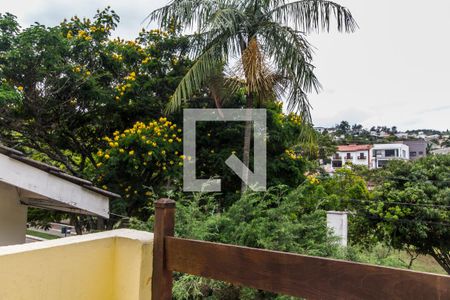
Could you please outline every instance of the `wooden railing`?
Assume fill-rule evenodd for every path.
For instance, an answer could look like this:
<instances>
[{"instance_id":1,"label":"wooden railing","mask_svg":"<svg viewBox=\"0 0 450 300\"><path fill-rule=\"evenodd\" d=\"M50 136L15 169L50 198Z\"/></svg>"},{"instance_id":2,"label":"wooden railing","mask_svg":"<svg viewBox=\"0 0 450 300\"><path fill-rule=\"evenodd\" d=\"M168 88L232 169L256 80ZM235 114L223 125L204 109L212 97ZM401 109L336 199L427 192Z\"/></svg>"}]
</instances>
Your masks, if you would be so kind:
<instances>
[{"instance_id":1,"label":"wooden railing","mask_svg":"<svg viewBox=\"0 0 450 300\"><path fill-rule=\"evenodd\" d=\"M241 286L245 286L267 291L310 299L450 299L450 276L439 275L357 263L352 262L273 251L187 239L173 237L174 231L175 201L168 199L160 199L155 204L154 248L152 294L153 299L161 300L172 299L172 272L180 272L224 281Z\"/></svg>"}]
</instances>

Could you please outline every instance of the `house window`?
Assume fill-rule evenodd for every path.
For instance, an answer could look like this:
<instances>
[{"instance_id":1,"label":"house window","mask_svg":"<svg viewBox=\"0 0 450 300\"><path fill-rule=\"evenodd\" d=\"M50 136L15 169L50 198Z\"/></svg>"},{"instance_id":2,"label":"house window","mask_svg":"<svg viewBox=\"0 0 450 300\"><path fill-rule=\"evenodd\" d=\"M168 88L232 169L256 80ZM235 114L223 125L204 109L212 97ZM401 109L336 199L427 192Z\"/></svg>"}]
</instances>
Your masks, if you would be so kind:
<instances>
[{"instance_id":1,"label":"house window","mask_svg":"<svg viewBox=\"0 0 450 300\"><path fill-rule=\"evenodd\" d=\"M410 156L413 157L414 157L418 154L414 151L412 152L410 152Z\"/></svg>"},{"instance_id":2,"label":"house window","mask_svg":"<svg viewBox=\"0 0 450 300\"><path fill-rule=\"evenodd\" d=\"M419 155L423 155L425 153L423 151L419 151Z\"/></svg>"},{"instance_id":3,"label":"house window","mask_svg":"<svg viewBox=\"0 0 450 300\"><path fill-rule=\"evenodd\" d=\"M385 150L385 157L392 157L396 156L396 152L395 149L388 149L390 150Z\"/></svg>"},{"instance_id":4,"label":"house window","mask_svg":"<svg viewBox=\"0 0 450 300\"><path fill-rule=\"evenodd\" d=\"M332 167L337 168L343 167L342 166L342 161L338 160L339 161L332 161Z\"/></svg>"},{"instance_id":5,"label":"house window","mask_svg":"<svg viewBox=\"0 0 450 300\"><path fill-rule=\"evenodd\" d=\"M347 153L347 154L346 158L349 159L353 158L351 157L351 153Z\"/></svg>"}]
</instances>

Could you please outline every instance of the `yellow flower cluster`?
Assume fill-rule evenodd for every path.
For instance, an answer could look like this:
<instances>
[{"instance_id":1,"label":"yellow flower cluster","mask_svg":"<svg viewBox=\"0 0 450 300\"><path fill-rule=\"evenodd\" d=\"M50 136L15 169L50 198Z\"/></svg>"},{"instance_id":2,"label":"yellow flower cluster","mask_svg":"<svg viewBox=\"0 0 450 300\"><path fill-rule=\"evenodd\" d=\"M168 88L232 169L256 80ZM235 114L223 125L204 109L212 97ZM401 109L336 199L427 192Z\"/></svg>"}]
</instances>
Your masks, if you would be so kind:
<instances>
[{"instance_id":1,"label":"yellow flower cluster","mask_svg":"<svg viewBox=\"0 0 450 300\"><path fill-rule=\"evenodd\" d=\"M150 30L151 35L152 34L161 35L164 37L168 37L168 33L159 29L152 29L154 30Z\"/></svg>"},{"instance_id":2,"label":"yellow flower cluster","mask_svg":"<svg viewBox=\"0 0 450 300\"><path fill-rule=\"evenodd\" d=\"M92 73L88 70L84 70L86 71L83 70L84 68L81 66L76 66L72 68L72 71L76 73L81 73L83 71L83 73L85 76L90 76L91 74Z\"/></svg>"},{"instance_id":3,"label":"yellow flower cluster","mask_svg":"<svg viewBox=\"0 0 450 300\"><path fill-rule=\"evenodd\" d=\"M90 31L94 33L97 32L107 32L112 29L110 26L106 26L104 27L102 26L98 27L94 26L90 26L89 29Z\"/></svg>"},{"instance_id":4,"label":"yellow flower cluster","mask_svg":"<svg viewBox=\"0 0 450 300\"><path fill-rule=\"evenodd\" d=\"M125 77L125 80L134 81L136 80L136 74L135 72L131 72L128 76Z\"/></svg>"},{"instance_id":5,"label":"yellow flower cluster","mask_svg":"<svg viewBox=\"0 0 450 300\"><path fill-rule=\"evenodd\" d=\"M113 40L112 39L111 43L118 46L123 49L126 49L126 47L130 47L135 48L135 50L141 54L145 51L144 50L142 46L139 43L138 39L134 40L126 40L119 38L117 38Z\"/></svg>"},{"instance_id":6,"label":"yellow flower cluster","mask_svg":"<svg viewBox=\"0 0 450 300\"><path fill-rule=\"evenodd\" d=\"M289 116L290 121L297 125L300 125L302 123L302 119L301 116L299 116L293 113L290 113Z\"/></svg>"},{"instance_id":7,"label":"yellow flower cluster","mask_svg":"<svg viewBox=\"0 0 450 300\"><path fill-rule=\"evenodd\" d=\"M78 33L77 37L81 39L83 39L87 41L93 40L92 39L92 38L87 32L83 30L79 30Z\"/></svg>"},{"instance_id":8,"label":"yellow flower cluster","mask_svg":"<svg viewBox=\"0 0 450 300\"><path fill-rule=\"evenodd\" d=\"M283 106L283 102L281 101L275 101L275 105L279 108L282 108Z\"/></svg>"},{"instance_id":9,"label":"yellow flower cluster","mask_svg":"<svg viewBox=\"0 0 450 300\"><path fill-rule=\"evenodd\" d=\"M113 53L112 56L113 60L121 62L122 60L123 62L123 56L119 54L115 53Z\"/></svg>"},{"instance_id":10,"label":"yellow flower cluster","mask_svg":"<svg viewBox=\"0 0 450 300\"><path fill-rule=\"evenodd\" d=\"M287 149L286 148L285 153L290 159L295 160L301 159L302 157L301 155L297 154L292 150L291 149Z\"/></svg>"},{"instance_id":11,"label":"yellow flower cluster","mask_svg":"<svg viewBox=\"0 0 450 300\"><path fill-rule=\"evenodd\" d=\"M133 127L125 130L122 133L118 131L113 133L113 138L107 137L102 138L108 143L109 148L104 151L100 149L96 154L102 161L96 166L100 167L106 161L113 157L130 159L136 163L134 169L139 169L142 165L147 167L149 165L156 169L156 172L164 172L168 171L169 167L175 165L182 166L185 157L179 154L178 150L181 146L182 138L177 135L183 131L174 124L165 117L159 119L148 123L136 122Z\"/></svg>"},{"instance_id":12,"label":"yellow flower cluster","mask_svg":"<svg viewBox=\"0 0 450 300\"><path fill-rule=\"evenodd\" d=\"M137 38L135 41L131 40L126 41L126 43L124 40L122 44L124 44L130 47L136 48L135 49L136 51L142 54L144 51L144 50L141 45L139 45Z\"/></svg>"},{"instance_id":13,"label":"yellow flower cluster","mask_svg":"<svg viewBox=\"0 0 450 300\"><path fill-rule=\"evenodd\" d=\"M124 96L125 92L126 92L132 89L132 81L133 83L136 79L136 74L135 72L131 72L128 76L125 77L126 83L120 84L116 87L118 94L115 98L118 102L120 99L120 97Z\"/></svg>"},{"instance_id":14,"label":"yellow flower cluster","mask_svg":"<svg viewBox=\"0 0 450 300\"><path fill-rule=\"evenodd\" d=\"M318 180L314 175L309 175L308 174L307 179L310 184L316 185L320 184L319 178Z\"/></svg>"},{"instance_id":15,"label":"yellow flower cluster","mask_svg":"<svg viewBox=\"0 0 450 300\"><path fill-rule=\"evenodd\" d=\"M120 96L123 96L126 91L131 89L131 84L129 83L125 83L127 84L119 84L116 88ZM115 97L116 100L120 100L120 97L118 96Z\"/></svg>"},{"instance_id":16,"label":"yellow flower cluster","mask_svg":"<svg viewBox=\"0 0 450 300\"><path fill-rule=\"evenodd\" d=\"M149 56L145 57L142 61L142 64L146 64L150 61L151 57Z\"/></svg>"}]
</instances>

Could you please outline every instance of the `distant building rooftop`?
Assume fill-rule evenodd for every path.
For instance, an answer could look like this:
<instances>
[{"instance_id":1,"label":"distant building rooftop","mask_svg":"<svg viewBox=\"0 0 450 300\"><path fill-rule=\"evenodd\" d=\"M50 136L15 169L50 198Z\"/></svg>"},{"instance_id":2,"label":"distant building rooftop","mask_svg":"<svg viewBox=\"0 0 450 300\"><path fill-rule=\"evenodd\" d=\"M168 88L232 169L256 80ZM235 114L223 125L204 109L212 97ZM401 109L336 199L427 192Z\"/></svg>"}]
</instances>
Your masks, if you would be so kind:
<instances>
[{"instance_id":1,"label":"distant building rooftop","mask_svg":"<svg viewBox=\"0 0 450 300\"><path fill-rule=\"evenodd\" d=\"M343 152L364 151L370 150L372 146L370 145L360 145L352 144L350 145L342 145L338 146L338 151Z\"/></svg>"}]
</instances>

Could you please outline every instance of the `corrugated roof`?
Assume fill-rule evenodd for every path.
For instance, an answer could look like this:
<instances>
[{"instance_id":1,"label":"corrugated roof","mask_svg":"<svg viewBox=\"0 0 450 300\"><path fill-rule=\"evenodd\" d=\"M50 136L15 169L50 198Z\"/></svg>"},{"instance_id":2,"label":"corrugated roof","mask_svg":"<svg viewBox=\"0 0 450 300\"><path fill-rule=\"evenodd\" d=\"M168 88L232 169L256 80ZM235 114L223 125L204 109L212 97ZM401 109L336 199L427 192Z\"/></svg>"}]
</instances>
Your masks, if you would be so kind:
<instances>
[{"instance_id":1,"label":"corrugated roof","mask_svg":"<svg viewBox=\"0 0 450 300\"><path fill-rule=\"evenodd\" d=\"M365 151L370 150L372 146L370 145L358 145L354 144L352 145L339 145L338 147L338 151L344 152L361 151Z\"/></svg>"},{"instance_id":2,"label":"corrugated roof","mask_svg":"<svg viewBox=\"0 0 450 300\"><path fill-rule=\"evenodd\" d=\"M95 187L90 181L77 177L71 175L66 173L60 169L54 166L49 165L26 157L24 153L15 149L0 144L0 153L5 155L11 158L22 162L31 166L68 181L83 187L94 192L110 198L120 198L121 196L106 190Z\"/></svg>"}]
</instances>

